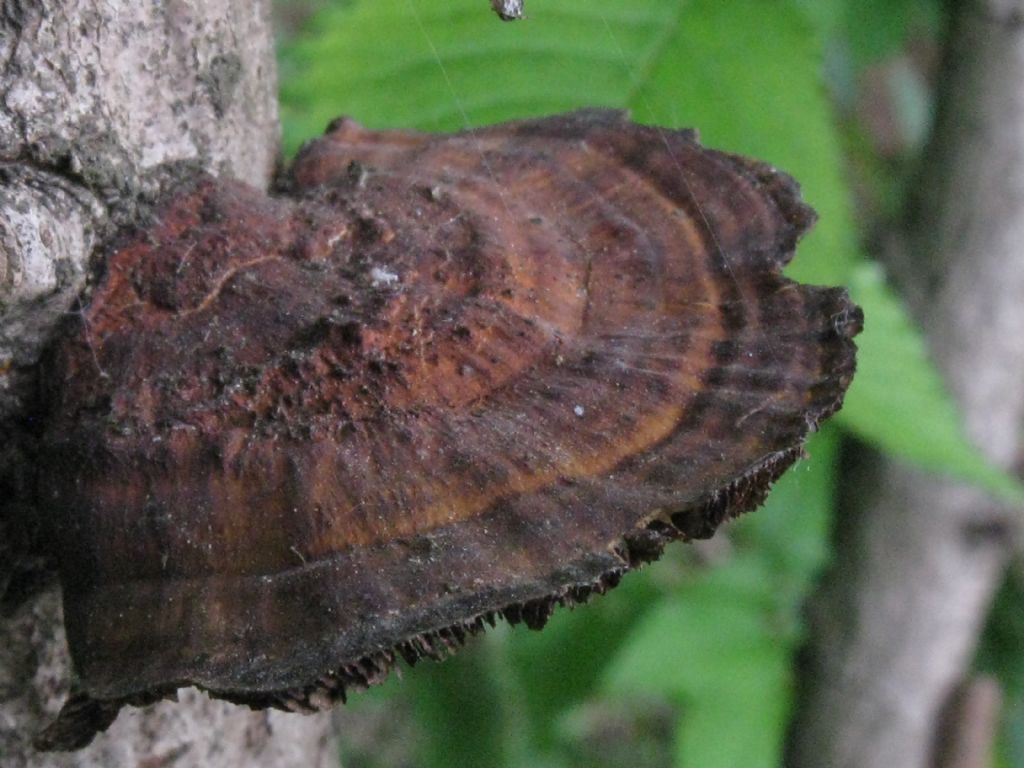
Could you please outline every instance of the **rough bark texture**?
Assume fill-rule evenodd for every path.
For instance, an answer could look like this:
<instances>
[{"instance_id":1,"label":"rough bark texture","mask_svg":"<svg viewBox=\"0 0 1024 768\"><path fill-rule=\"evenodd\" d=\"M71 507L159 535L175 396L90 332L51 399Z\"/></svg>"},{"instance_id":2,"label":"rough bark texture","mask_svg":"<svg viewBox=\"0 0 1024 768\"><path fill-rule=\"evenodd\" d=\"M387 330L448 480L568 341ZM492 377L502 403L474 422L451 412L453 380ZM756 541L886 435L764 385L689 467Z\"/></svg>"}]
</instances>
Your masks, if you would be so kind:
<instances>
[{"instance_id":1,"label":"rough bark texture","mask_svg":"<svg viewBox=\"0 0 1024 768\"><path fill-rule=\"evenodd\" d=\"M11 467L19 462L11 419L22 417L35 361L60 317L70 309L85 283L92 249L117 225L132 221L144 203L174 171L161 164L182 162L266 187L277 155L276 81L267 3L244 0L173 0L163 3L113 3L102 0L28 2L0 1L0 487L0 553L0 594L15 566L9 513L18 483ZM0 622L0 762L5 766L328 766L336 762L325 719L254 713L191 693L179 704L167 703L127 716L89 749L73 755L39 756L30 747L31 738L55 713L70 683L57 591L49 585L16 607L9 593Z\"/></svg>"},{"instance_id":2,"label":"rough bark texture","mask_svg":"<svg viewBox=\"0 0 1024 768\"><path fill-rule=\"evenodd\" d=\"M850 500L837 562L817 606L806 696L793 736L792 765L837 768L923 768L934 764L941 712L963 676L1009 550L1010 514L985 494L890 461L879 461L848 485ZM969 434L993 461L1010 468L1019 454L1024 397L1024 303L1024 141L1024 1L961 2L956 9L943 80L939 121L922 184L924 199L910 233L913 272L908 275L909 287L935 356L965 414Z\"/></svg>"},{"instance_id":3,"label":"rough bark texture","mask_svg":"<svg viewBox=\"0 0 1024 768\"><path fill-rule=\"evenodd\" d=\"M0 7L0 152L3 185L0 196L0 415L16 405L19 369L32 365L54 322L82 288L88 253L110 218L130 218L131 202L156 183L145 173L162 163L187 160L265 187L277 153L276 78L266 4L232 0L176 0L161 4L90 1L33 3L5 0Z\"/></svg>"}]
</instances>

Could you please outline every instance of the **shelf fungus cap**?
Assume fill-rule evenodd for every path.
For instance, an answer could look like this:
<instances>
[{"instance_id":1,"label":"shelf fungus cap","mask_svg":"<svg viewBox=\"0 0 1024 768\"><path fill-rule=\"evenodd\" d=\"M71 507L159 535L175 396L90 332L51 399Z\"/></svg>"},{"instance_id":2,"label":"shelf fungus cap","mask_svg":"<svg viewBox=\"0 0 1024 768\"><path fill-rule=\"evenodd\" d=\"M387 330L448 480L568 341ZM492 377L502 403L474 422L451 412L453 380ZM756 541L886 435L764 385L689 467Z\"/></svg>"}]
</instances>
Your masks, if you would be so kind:
<instances>
[{"instance_id":1,"label":"shelf fungus cap","mask_svg":"<svg viewBox=\"0 0 1024 768\"><path fill-rule=\"evenodd\" d=\"M111 722L122 705L152 702L190 684L248 706L314 710L384 677L398 658L441 657L498 616L540 627L555 605L578 602L613 585L629 568L658 556L668 540L710 536L722 521L760 503L772 481L799 456L806 435L839 406L852 374L861 314L842 290L798 285L780 274L814 217L791 178L762 163L700 147L693 134L635 125L618 112L588 111L441 136L371 131L341 119L299 155L281 196L269 197L236 182L201 177L183 184L160 205L155 220L113 247L83 313L49 358L45 449L48 513L63 583L66 624L79 689L40 742L51 749L80 747Z\"/></svg>"}]
</instances>

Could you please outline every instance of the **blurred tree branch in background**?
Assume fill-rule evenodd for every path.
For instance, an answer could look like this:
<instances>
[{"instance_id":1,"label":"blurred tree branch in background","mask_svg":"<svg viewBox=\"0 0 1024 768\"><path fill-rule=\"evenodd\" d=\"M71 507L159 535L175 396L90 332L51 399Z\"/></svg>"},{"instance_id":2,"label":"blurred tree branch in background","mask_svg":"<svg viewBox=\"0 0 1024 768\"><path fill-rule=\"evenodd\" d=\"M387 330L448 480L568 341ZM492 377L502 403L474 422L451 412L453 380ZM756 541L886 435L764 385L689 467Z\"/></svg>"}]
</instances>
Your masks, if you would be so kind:
<instances>
[{"instance_id":1,"label":"blurred tree branch in background","mask_svg":"<svg viewBox=\"0 0 1024 768\"><path fill-rule=\"evenodd\" d=\"M936 753L940 732L951 727L939 717L966 675L993 593L999 585L1016 529L1014 514L979 490L914 469L895 458L875 456L846 478L836 561L813 608L813 633L800 712L792 732L791 763L797 767L873 768L975 765L945 762ZM932 353L960 404L970 435L992 461L1008 470L1018 466L1024 394L1024 3L1020 0L966 0L955 4L940 82L938 121L919 181L920 196L907 222L904 257L892 262L925 332Z\"/></svg>"}]
</instances>

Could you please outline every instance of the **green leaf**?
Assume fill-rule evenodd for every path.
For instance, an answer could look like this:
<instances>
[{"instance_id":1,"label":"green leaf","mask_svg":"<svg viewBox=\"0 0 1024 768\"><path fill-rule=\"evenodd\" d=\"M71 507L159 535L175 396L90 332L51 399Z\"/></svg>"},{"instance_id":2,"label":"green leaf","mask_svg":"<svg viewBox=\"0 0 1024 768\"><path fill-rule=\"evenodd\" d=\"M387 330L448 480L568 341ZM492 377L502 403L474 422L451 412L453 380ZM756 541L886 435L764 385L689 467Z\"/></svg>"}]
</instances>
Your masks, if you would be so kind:
<instances>
[{"instance_id":1,"label":"green leaf","mask_svg":"<svg viewBox=\"0 0 1024 768\"><path fill-rule=\"evenodd\" d=\"M702 697L684 709L676 734L676 765L680 768L776 768L781 765L785 733L792 697L788 655L766 645L755 666L749 667L745 677L728 681L716 692Z\"/></svg>"},{"instance_id":2,"label":"green leaf","mask_svg":"<svg viewBox=\"0 0 1024 768\"><path fill-rule=\"evenodd\" d=\"M282 62L282 108L287 148L320 132L330 119L344 112L372 127L395 126L445 130L596 105L630 108L638 119L670 127L698 126L706 144L767 159L800 179L806 197L821 215L818 227L806 239L789 271L794 278L813 283L851 286L867 317L859 368L841 423L877 446L933 470L958 475L1005 495L1017 491L1015 483L987 464L967 440L955 408L923 350L921 337L889 290L873 279L859 252L839 146L820 76L823 15L814 27L795 0L609 0L535 2L528 21L501 25L479 0L356 0L317 15L308 34L288 47Z\"/></svg>"},{"instance_id":3,"label":"green leaf","mask_svg":"<svg viewBox=\"0 0 1024 768\"><path fill-rule=\"evenodd\" d=\"M417 755L419 763L427 768L445 768L457 765L484 765L499 768L512 765L510 745L507 739L509 711L498 680L496 666L486 657L490 648L484 644L475 644L441 665L429 661L417 666L411 688L415 698L417 720L427 735L444 733L444 739L429 737L423 740Z\"/></svg>"},{"instance_id":4,"label":"green leaf","mask_svg":"<svg viewBox=\"0 0 1024 768\"><path fill-rule=\"evenodd\" d=\"M914 32L929 32L934 34L943 21L943 5L936 0L851 0L846 3L842 31L856 64L863 66L879 61L900 51Z\"/></svg>"},{"instance_id":5,"label":"green leaf","mask_svg":"<svg viewBox=\"0 0 1024 768\"><path fill-rule=\"evenodd\" d=\"M613 694L661 695L680 704L684 712L677 733L678 766L738 767L778 765L791 696L789 670L792 642L778 635L769 622L771 595L766 593L764 565L752 556L717 571L717 577L704 580L671 599L665 600L640 623L627 645L606 670L605 690Z\"/></svg>"},{"instance_id":6,"label":"green leaf","mask_svg":"<svg viewBox=\"0 0 1024 768\"><path fill-rule=\"evenodd\" d=\"M641 618L605 670L604 690L618 696L643 692L660 694L683 706L676 743L680 766L778 766L792 693L788 670L802 637L803 621L801 607L827 557L828 526L833 505L838 439L831 428L814 437L808 445L809 458L801 462L778 483L762 510L744 518L730 530L736 551L726 564L700 573Z\"/></svg>"},{"instance_id":7,"label":"green leaf","mask_svg":"<svg viewBox=\"0 0 1024 768\"><path fill-rule=\"evenodd\" d=\"M604 690L618 694L643 693L660 695L680 701L712 694L723 686L737 685L760 665L766 654L774 653L776 640L766 619L761 586L751 579L747 589L717 589L711 581L700 583L672 598L662 601L638 623L627 644L605 669ZM736 576L741 569L733 567L722 570ZM748 576L764 575L752 569Z\"/></svg>"},{"instance_id":8,"label":"green leaf","mask_svg":"<svg viewBox=\"0 0 1024 768\"><path fill-rule=\"evenodd\" d=\"M731 540L739 547L754 551L764 560L775 581L764 585L774 597L774 610L792 614L794 621L798 620L800 607L828 559L834 496L839 458L839 441L836 429L830 425L821 432L813 436L806 446L807 458L801 461L777 482L764 506L755 514L746 515L729 529Z\"/></svg>"},{"instance_id":9,"label":"green leaf","mask_svg":"<svg viewBox=\"0 0 1024 768\"><path fill-rule=\"evenodd\" d=\"M910 459L923 468L956 476L985 487L1010 501L1023 499L1019 482L992 466L966 438L955 406L935 368L931 365L922 339L909 320L904 308L884 282L877 265L865 262L852 273L849 285L853 298L865 308L865 331L858 339L858 373L838 417L841 423L862 438L893 453Z\"/></svg>"},{"instance_id":10,"label":"green leaf","mask_svg":"<svg viewBox=\"0 0 1024 768\"><path fill-rule=\"evenodd\" d=\"M1019 695L1009 696L1003 707L1002 723L996 768L1021 768L1024 764L1024 697Z\"/></svg>"},{"instance_id":11,"label":"green leaf","mask_svg":"<svg viewBox=\"0 0 1024 768\"><path fill-rule=\"evenodd\" d=\"M862 65L877 61L899 50L904 44L916 4L915 0L858 0L858 3L848 3L843 21L847 40L856 62Z\"/></svg>"},{"instance_id":12,"label":"green leaf","mask_svg":"<svg viewBox=\"0 0 1024 768\"><path fill-rule=\"evenodd\" d=\"M639 573L628 574L617 588L599 600L599 611L585 608L557 610L543 632L532 632L523 627L514 628L515 642L509 645L509 655L526 704L525 711L535 742L549 747L557 741L558 715L585 700L596 688L603 669L618 650L637 621L663 595L651 581L652 568Z\"/></svg>"},{"instance_id":13,"label":"green leaf","mask_svg":"<svg viewBox=\"0 0 1024 768\"><path fill-rule=\"evenodd\" d=\"M814 24L823 39L832 36L841 25L847 8L853 0L795 0L795 4Z\"/></svg>"}]
</instances>

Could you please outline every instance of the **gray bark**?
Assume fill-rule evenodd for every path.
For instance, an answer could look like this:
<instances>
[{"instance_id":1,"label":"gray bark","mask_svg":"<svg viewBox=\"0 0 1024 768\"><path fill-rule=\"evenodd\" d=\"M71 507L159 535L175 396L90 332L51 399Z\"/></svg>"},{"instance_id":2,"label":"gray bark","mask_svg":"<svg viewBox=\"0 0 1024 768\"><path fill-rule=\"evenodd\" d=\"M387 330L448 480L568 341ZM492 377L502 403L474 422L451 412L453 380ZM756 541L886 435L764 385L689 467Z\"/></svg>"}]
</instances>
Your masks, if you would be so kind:
<instances>
[{"instance_id":1,"label":"gray bark","mask_svg":"<svg viewBox=\"0 0 1024 768\"><path fill-rule=\"evenodd\" d=\"M165 3L112 3L84 0L63 3L4 0L0 8L0 156L5 172L0 199L0 391L0 415L18 406L18 372L32 366L54 323L83 287L86 262L98 235L116 218L130 218L130 202L157 184L146 173L162 163L188 160L264 187L272 171L277 151L276 77L266 3L241 0L171 0Z\"/></svg>"},{"instance_id":2,"label":"gray bark","mask_svg":"<svg viewBox=\"0 0 1024 768\"><path fill-rule=\"evenodd\" d=\"M12 500L24 508L25 499L16 498L18 453L14 420L21 416L32 384L33 366L63 313L75 310L95 246L119 226L132 222L139 202L152 196L171 172L163 164L186 163L267 187L278 153L276 76L267 2L247 0L168 0L159 3L99 0L0 0L0 598L17 563L10 513ZM0 763L11 768L26 766L328 766L337 764L327 718L255 713L188 691L181 701L123 713L111 730L87 749L72 755L42 755L31 750L31 738L53 717L68 689L71 675L60 619L59 594L52 585L15 605L9 593L0 622Z\"/></svg>"},{"instance_id":3,"label":"gray bark","mask_svg":"<svg viewBox=\"0 0 1024 768\"><path fill-rule=\"evenodd\" d=\"M836 768L920 768L935 765L941 714L966 673L985 615L1009 554L1013 513L977 490L909 468L893 460L879 460L847 485L848 503L837 560L815 607L805 695L792 736L791 763L798 768L827 765ZM943 79L939 120L922 182L923 200L909 234L911 267L905 280L936 360L962 408L970 436L992 461L1011 469L1020 455L1024 398L1024 178L1024 0L977 0L957 4Z\"/></svg>"}]
</instances>

